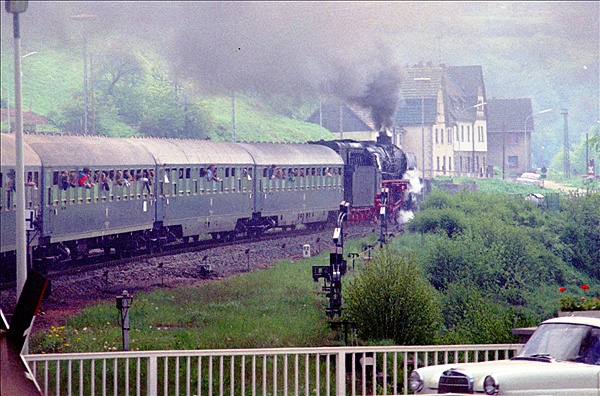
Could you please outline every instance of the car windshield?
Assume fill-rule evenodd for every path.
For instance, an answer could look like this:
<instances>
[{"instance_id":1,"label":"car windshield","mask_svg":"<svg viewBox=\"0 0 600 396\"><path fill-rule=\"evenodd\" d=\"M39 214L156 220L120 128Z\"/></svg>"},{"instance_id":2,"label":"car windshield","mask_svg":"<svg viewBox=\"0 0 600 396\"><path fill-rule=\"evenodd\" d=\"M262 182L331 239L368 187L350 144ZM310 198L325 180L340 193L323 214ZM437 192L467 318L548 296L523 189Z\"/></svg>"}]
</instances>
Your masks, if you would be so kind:
<instances>
[{"instance_id":1,"label":"car windshield","mask_svg":"<svg viewBox=\"0 0 600 396\"><path fill-rule=\"evenodd\" d=\"M551 323L540 325L527 343L522 351L516 358L524 358L546 356L552 357L556 360L570 361L598 365L600 365L600 328L584 325Z\"/></svg>"}]
</instances>

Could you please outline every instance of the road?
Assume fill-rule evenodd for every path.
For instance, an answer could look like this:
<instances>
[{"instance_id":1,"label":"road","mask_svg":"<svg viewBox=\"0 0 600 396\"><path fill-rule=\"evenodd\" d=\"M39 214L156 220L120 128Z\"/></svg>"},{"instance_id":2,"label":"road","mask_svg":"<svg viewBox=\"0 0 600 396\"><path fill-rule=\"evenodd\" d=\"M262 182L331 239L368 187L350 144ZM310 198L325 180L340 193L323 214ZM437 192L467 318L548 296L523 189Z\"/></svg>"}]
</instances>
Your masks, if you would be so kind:
<instances>
[{"instance_id":1,"label":"road","mask_svg":"<svg viewBox=\"0 0 600 396\"><path fill-rule=\"evenodd\" d=\"M564 185L551 180L544 180L544 188L559 191L557 190L567 191L565 192L573 191L577 191L578 189L579 188Z\"/></svg>"}]
</instances>

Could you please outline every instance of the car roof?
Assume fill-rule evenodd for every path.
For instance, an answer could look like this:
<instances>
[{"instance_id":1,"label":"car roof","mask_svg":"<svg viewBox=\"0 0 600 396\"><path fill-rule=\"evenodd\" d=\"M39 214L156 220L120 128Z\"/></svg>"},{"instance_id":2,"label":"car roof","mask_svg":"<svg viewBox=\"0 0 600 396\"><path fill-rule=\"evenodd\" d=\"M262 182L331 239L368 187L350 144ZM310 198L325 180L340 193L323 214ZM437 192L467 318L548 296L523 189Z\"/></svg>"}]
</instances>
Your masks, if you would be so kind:
<instances>
[{"instance_id":1,"label":"car roof","mask_svg":"<svg viewBox=\"0 0 600 396\"><path fill-rule=\"evenodd\" d=\"M8 167L16 167L16 138L15 134L0 133L0 165ZM25 166L41 166L41 160L37 153L28 145L24 141L23 146L23 160Z\"/></svg>"},{"instance_id":2,"label":"car roof","mask_svg":"<svg viewBox=\"0 0 600 396\"><path fill-rule=\"evenodd\" d=\"M157 138L131 138L130 141L142 147L153 155L158 165L186 164L204 164L207 166L211 164L233 164L246 165L254 163L251 155L244 149L235 143L227 142L219 142L207 140L191 139Z\"/></svg>"},{"instance_id":3,"label":"car roof","mask_svg":"<svg viewBox=\"0 0 600 396\"><path fill-rule=\"evenodd\" d=\"M343 165L343 161L334 150L326 146L301 143L250 143L246 142L237 144L244 148L254 159L257 166L261 166L275 164L278 166L291 166L320 164L336 166Z\"/></svg>"},{"instance_id":4,"label":"car roof","mask_svg":"<svg viewBox=\"0 0 600 396\"><path fill-rule=\"evenodd\" d=\"M566 316L562 317L552 318L541 323L544 324L562 323L567 324L577 324L594 326L600 328L600 318L597 318L585 316Z\"/></svg>"},{"instance_id":5,"label":"car roof","mask_svg":"<svg viewBox=\"0 0 600 396\"><path fill-rule=\"evenodd\" d=\"M39 156L44 166L60 166L81 168L87 166L94 168L101 166L146 166L154 164L154 160L150 152L132 143L133 139L116 138L100 136L81 135L26 134L24 140Z\"/></svg>"}]
</instances>

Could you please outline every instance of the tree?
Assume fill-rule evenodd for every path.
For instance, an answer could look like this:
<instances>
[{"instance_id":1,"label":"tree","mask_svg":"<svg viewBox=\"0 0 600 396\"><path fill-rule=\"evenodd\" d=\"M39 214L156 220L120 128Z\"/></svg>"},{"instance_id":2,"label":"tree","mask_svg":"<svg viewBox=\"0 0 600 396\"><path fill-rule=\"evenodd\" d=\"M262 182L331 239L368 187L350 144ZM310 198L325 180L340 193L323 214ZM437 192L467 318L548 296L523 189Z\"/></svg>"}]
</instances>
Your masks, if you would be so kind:
<instances>
[{"instance_id":1,"label":"tree","mask_svg":"<svg viewBox=\"0 0 600 396\"><path fill-rule=\"evenodd\" d=\"M350 320L356 322L359 336L364 339L372 341L391 340L400 345L415 345L432 343L441 324L441 314L437 292L427 281L416 265L413 257L400 256L386 249L370 262L349 282L344 292L345 311Z\"/></svg>"}]
</instances>

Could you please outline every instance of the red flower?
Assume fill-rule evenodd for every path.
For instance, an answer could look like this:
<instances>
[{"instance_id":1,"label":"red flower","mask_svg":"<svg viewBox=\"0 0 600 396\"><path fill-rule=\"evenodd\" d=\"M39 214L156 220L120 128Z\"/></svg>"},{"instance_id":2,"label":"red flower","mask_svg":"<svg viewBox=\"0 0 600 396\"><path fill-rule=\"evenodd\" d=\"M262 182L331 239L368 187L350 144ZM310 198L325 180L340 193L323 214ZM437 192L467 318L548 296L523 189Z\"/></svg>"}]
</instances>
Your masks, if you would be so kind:
<instances>
[{"instance_id":1,"label":"red flower","mask_svg":"<svg viewBox=\"0 0 600 396\"><path fill-rule=\"evenodd\" d=\"M566 287L561 287L560 289L559 287L559 292L561 292L561 293L566 291Z\"/></svg>"},{"instance_id":2,"label":"red flower","mask_svg":"<svg viewBox=\"0 0 600 396\"><path fill-rule=\"evenodd\" d=\"M584 283L581 287L581 289L585 290L589 290L589 286L585 284Z\"/></svg>"},{"instance_id":3,"label":"red flower","mask_svg":"<svg viewBox=\"0 0 600 396\"><path fill-rule=\"evenodd\" d=\"M585 297L581 297L581 300L584 301L587 299Z\"/></svg>"}]
</instances>

